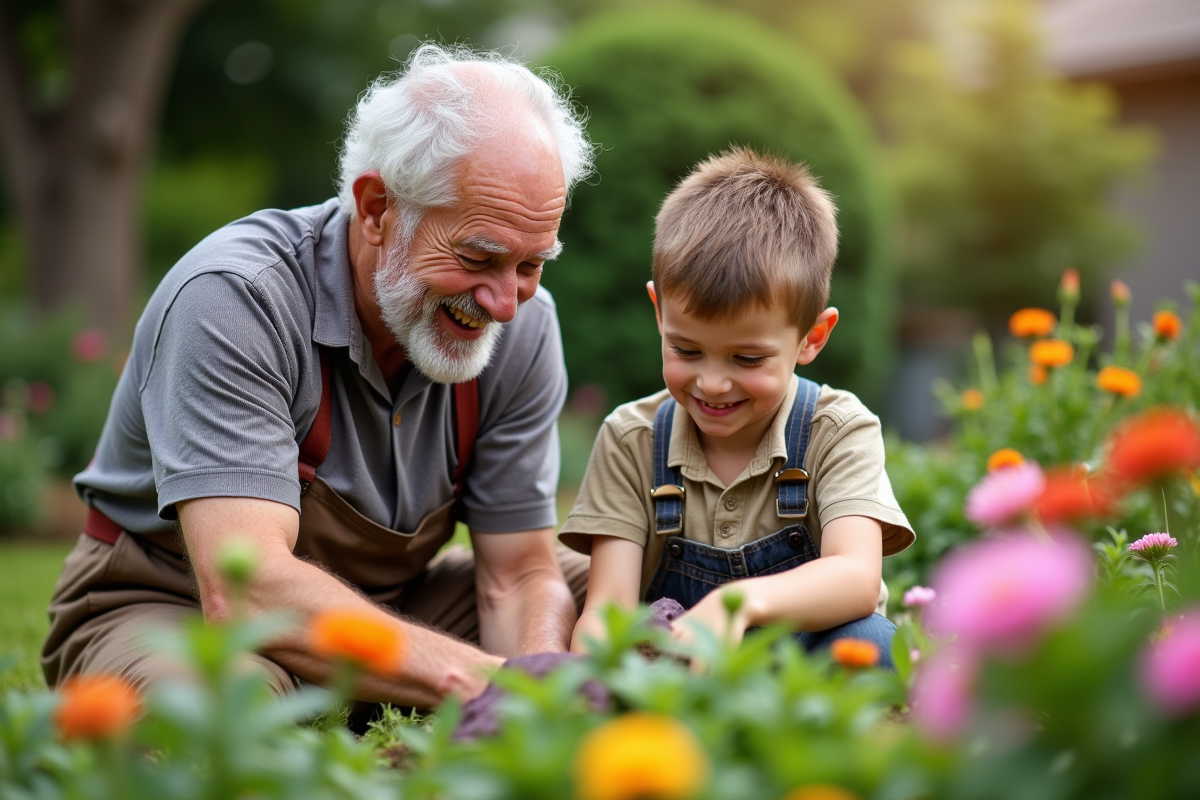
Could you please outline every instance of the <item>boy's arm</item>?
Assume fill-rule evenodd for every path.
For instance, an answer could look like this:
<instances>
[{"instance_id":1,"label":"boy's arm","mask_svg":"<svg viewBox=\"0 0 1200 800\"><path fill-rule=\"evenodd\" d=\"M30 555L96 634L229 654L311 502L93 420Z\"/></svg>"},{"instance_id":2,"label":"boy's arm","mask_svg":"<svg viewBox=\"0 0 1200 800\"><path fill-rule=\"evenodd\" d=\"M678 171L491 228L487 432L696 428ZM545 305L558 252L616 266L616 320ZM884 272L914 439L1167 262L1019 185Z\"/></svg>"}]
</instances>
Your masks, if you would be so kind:
<instances>
[{"instance_id":1,"label":"boy's arm","mask_svg":"<svg viewBox=\"0 0 1200 800\"><path fill-rule=\"evenodd\" d=\"M604 630L601 610L610 603L626 609L636 606L639 600L643 552L644 548L638 543L615 536L596 535L591 538L591 561L587 594L583 611L572 636L571 651L577 653L587 653L585 637L603 639Z\"/></svg>"},{"instance_id":2,"label":"boy's arm","mask_svg":"<svg viewBox=\"0 0 1200 800\"><path fill-rule=\"evenodd\" d=\"M796 631L819 631L872 615L879 597L882 562L882 529L879 521L863 516L844 516L831 521L823 528L821 557L785 572L735 581L726 586L736 586L743 594L743 603L731 627L721 597L723 590L714 590L676 621L673 627L676 638L686 640L692 637L692 625L700 624L720 636L728 635L737 643L749 628L786 620Z\"/></svg>"}]
</instances>

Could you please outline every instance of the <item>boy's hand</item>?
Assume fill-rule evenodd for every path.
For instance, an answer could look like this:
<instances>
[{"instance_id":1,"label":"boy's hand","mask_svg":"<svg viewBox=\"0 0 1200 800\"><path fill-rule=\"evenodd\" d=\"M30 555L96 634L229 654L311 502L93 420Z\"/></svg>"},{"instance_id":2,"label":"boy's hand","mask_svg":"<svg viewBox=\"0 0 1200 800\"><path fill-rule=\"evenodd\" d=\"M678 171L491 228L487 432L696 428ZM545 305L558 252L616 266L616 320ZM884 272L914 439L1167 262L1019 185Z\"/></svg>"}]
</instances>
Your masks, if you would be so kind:
<instances>
[{"instance_id":1,"label":"boy's hand","mask_svg":"<svg viewBox=\"0 0 1200 800\"><path fill-rule=\"evenodd\" d=\"M745 600L742 587L736 584L730 584L711 592L672 624L672 637L679 642L687 645L695 638L694 627L699 625L709 629L720 639L726 639L733 645L739 645L751 624L748 611L749 604Z\"/></svg>"}]
</instances>

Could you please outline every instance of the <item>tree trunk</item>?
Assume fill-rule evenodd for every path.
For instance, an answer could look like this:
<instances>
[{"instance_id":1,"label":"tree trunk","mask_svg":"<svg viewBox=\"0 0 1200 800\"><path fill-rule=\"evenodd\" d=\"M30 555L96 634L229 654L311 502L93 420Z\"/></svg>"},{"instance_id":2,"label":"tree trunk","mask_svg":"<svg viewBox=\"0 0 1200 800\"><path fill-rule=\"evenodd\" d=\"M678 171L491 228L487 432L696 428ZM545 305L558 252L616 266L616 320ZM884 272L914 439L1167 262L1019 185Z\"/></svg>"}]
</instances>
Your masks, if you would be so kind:
<instances>
[{"instance_id":1,"label":"tree trunk","mask_svg":"<svg viewBox=\"0 0 1200 800\"><path fill-rule=\"evenodd\" d=\"M17 53L14 21L6 4L0 11L0 146L24 241L28 282L36 306L44 312L72 306L81 309L88 323L106 334L113 343L128 341L141 267L140 200L163 91L182 30L205 0L68 0L63 5L72 88L64 103L53 111L38 113L30 97L29 80Z\"/></svg>"}]
</instances>

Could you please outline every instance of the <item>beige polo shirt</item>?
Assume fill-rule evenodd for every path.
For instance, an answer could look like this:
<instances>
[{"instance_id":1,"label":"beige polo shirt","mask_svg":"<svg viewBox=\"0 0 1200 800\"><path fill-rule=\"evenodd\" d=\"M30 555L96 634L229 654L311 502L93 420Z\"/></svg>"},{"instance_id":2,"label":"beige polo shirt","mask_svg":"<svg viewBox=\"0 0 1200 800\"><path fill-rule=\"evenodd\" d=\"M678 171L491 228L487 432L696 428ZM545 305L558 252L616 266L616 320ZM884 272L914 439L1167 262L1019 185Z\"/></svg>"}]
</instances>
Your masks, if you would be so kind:
<instances>
[{"instance_id":1,"label":"beige polo shirt","mask_svg":"<svg viewBox=\"0 0 1200 800\"><path fill-rule=\"evenodd\" d=\"M916 539L895 498L884 468L884 447L879 420L852 393L821 386L804 465L809 475L807 528L820 552L822 528L836 518L854 515L870 517L881 522L884 556L902 551ZM645 547L642 571L643 593L658 565L666 536L655 534L655 508L649 493L653 486L653 421L658 407L670 395L666 391L617 407L601 426L576 503L558 534L562 542L581 552L590 553L590 535L611 535L631 540ZM668 465L680 468L685 490L683 537L715 547L733 549L772 534L794 520L781 520L776 513L777 488L772 476L786 462L786 413L778 414L752 460L728 488L708 467L691 418L682 407L676 409L668 453ZM790 409L799 385L795 376L781 409Z\"/></svg>"}]
</instances>

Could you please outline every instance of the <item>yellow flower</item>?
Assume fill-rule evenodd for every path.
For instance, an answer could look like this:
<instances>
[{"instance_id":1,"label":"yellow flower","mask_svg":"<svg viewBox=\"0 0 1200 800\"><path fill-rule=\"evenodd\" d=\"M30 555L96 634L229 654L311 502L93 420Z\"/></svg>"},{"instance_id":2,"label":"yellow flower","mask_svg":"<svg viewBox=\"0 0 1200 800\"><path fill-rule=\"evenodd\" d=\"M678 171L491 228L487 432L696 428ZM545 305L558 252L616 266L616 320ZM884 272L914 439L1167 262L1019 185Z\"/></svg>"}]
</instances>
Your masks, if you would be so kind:
<instances>
[{"instance_id":1,"label":"yellow flower","mask_svg":"<svg viewBox=\"0 0 1200 800\"><path fill-rule=\"evenodd\" d=\"M842 638L834 641L831 645L830 650L833 660L840 665L848 669L857 669L875 666L879 662L880 653L877 645L870 641L851 638Z\"/></svg>"},{"instance_id":2,"label":"yellow flower","mask_svg":"<svg viewBox=\"0 0 1200 800\"><path fill-rule=\"evenodd\" d=\"M1040 308L1024 308L1011 315L1009 322L1010 332L1015 336L1021 338L1048 336L1052 333L1057 323L1054 313Z\"/></svg>"},{"instance_id":3,"label":"yellow flower","mask_svg":"<svg viewBox=\"0 0 1200 800\"><path fill-rule=\"evenodd\" d=\"M974 388L968 388L961 393L961 401L963 408L969 411L976 411L982 408L985 403L985 396L981 390Z\"/></svg>"},{"instance_id":4,"label":"yellow flower","mask_svg":"<svg viewBox=\"0 0 1200 800\"><path fill-rule=\"evenodd\" d=\"M64 740L86 739L91 740L108 738L119 734L131 725L139 713L140 705L138 694L129 683L119 678L106 675L75 675L66 681L61 690L61 698L54 716L56 727Z\"/></svg>"},{"instance_id":5,"label":"yellow flower","mask_svg":"<svg viewBox=\"0 0 1200 800\"><path fill-rule=\"evenodd\" d=\"M348 661L377 674L390 675L398 672L404 658L405 642L398 628L382 620L383 614L369 614L355 610L334 609L322 612L313 619L309 631L309 642L315 654L324 658Z\"/></svg>"},{"instance_id":6,"label":"yellow flower","mask_svg":"<svg viewBox=\"0 0 1200 800\"><path fill-rule=\"evenodd\" d=\"M987 461L987 470L991 472L1005 467L1018 466L1024 463L1024 459L1021 453L1011 448L1003 448L996 451L990 455Z\"/></svg>"},{"instance_id":7,"label":"yellow flower","mask_svg":"<svg viewBox=\"0 0 1200 800\"><path fill-rule=\"evenodd\" d=\"M694 796L706 783L709 770L708 758L689 729L670 717L647 713L630 713L599 725L585 737L576 756L575 767L576 796L582 800L637 800L641 798L660 800L682 800Z\"/></svg>"},{"instance_id":8,"label":"yellow flower","mask_svg":"<svg viewBox=\"0 0 1200 800\"><path fill-rule=\"evenodd\" d=\"M1106 366L1098 372L1097 383L1100 388L1123 397L1135 397L1141 392L1142 382L1138 374L1132 370L1116 366Z\"/></svg>"},{"instance_id":9,"label":"yellow flower","mask_svg":"<svg viewBox=\"0 0 1200 800\"><path fill-rule=\"evenodd\" d=\"M839 786L831 784L811 784L792 790L781 800L858 800L858 796L851 792Z\"/></svg>"},{"instance_id":10,"label":"yellow flower","mask_svg":"<svg viewBox=\"0 0 1200 800\"><path fill-rule=\"evenodd\" d=\"M1161 310L1154 314L1152 320L1153 331L1160 340L1177 340L1182 330L1183 324L1181 319L1171 311Z\"/></svg>"},{"instance_id":11,"label":"yellow flower","mask_svg":"<svg viewBox=\"0 0 1200 800\"><path fill-rule=\"evenodd\" d=\"M1030 359L1035 364L1048 368L1065 366L1073 361L1074 349L1070 343L1057 339L1046 339L1034 343L1030 348Z\"/></svg>"}]
</instances>

